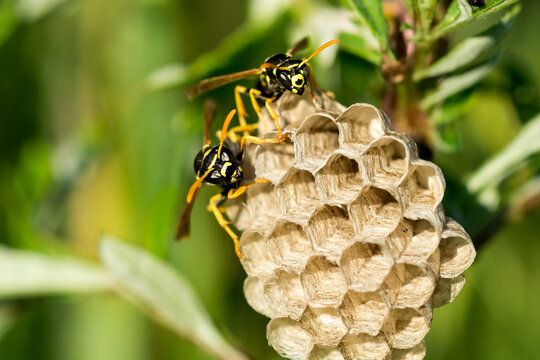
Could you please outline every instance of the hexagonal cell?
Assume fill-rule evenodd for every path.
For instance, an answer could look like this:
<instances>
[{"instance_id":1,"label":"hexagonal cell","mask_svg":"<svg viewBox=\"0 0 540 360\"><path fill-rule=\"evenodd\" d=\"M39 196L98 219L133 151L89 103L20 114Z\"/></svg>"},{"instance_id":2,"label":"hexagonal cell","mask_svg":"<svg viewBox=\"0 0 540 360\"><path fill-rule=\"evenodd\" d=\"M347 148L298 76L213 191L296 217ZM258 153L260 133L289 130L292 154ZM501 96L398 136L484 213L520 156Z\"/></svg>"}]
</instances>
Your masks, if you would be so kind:
<instances>
[{"instance_id":1,"label":"hexagonal cell","mask_svg":"<svg viewBox=\"0 0 540 360\"><path fill-rule=\"evenodd\" d=\"M405 200L407 207L421 207L433 210L440 204L444 195L445 183L441 170L435 165L429 162L420 160L416 160L411 165L411 169L399 189L402 197Z\"/></svg>"},{"instance_id":2,"label":"hexagonal cell","mask_svg":"<svg viewBox=\"0 0 540 360\"><path fill-rule=\"evenodd\" d=\"M426 349L425 340L415 346L411 348L407 349L393 349L390 355L386 360L423 360L426 354Z\"/></svg>"},{"instance_id":3,"label":"hexagonal cell","mask_svg":"<svg viewBox=\"0 0 540 360\"><path fill-rule=\"evenodd\" d=\"M264 143L259 146L256 152L256 155L254 163L255 169L258 177L270 180L272 183L277 184L292 166L294 162L294 146L291 140L288 138L284 144Z\"/></svg>"},{"instance_id":4,"label":"hexagonal cell","mask_svg":"<svg viewBox=\"0 0 540 360\"><path fill-rule=\"evenodd\" d=\"M362 157L367 173L368 178L374 183L389 184L398 184L406 174L408 170L409 160L409 152L407 146L399 139L387 135L378 139L370 144L363 154Z\"/></svg>"},{"instance_id":5,"label":"hexagonal cell","mask_svg":"<svg viewBox=\"0 0 540 360\"><path fill-rule=\"evenodd\" d=\"M374 292L360 292L349 290L343 299L343 303L339 306L338 311L342 317L344 322L350 330L351 334L365 333L374 336L378 334L388 315L390 310L388 302L380 291Z\"/></svg>"},{"instance_id":6,"label":"hexagonal cell","mask_svg":"<svg viewBox=\"0 0 540 360\"><path fill-rule=\"evenodd\" d=\"M375 139L385 134L388 128L388 124L384 116L380 110L373 106L368 104L354 104L342 113L336 120L340 130L340 143L343 145L354 145L365 146Z\"/></svg>"},{"instance_id":7,"label":"hexagonal cell","mask_svg":"<svg viewBox=\"0 0 540 360\"><path fill-rule=\"evenodd\" d=\"M280 207L277 196L274 190L274 186L269 183L259 183L254 185L247 190L247 208L249 212L251 221L249 227L261 227L267 229L274 220L281 215Z\"/></svg>"},{"instance_id":8,"label":"hexagonal cell","mask_svg":"<svg viewBox=\"0 0 540 360\"><path fill-rule=\"evenodd\" d=\"M448 219L445 230L443 231L441 241L439 247L441 256L440 275L441 277L450 278L456 277L467 269L471 265L475 258L476 254L474 246L469 236L461 226L461 225L451 219Z\"/></svg>"},{"instance_id":9,"label":"hexagonal cell","mask_svg":"<svg viewBox=\"0 0 540 360\"><path fill-rule=\"evenodd\" d=\"M361 193L355 201L350 205L350 213L356 229L358 233L378 237L384 237L390 234L396 227L400 221L402 216L401 207L397 199L388 191L374 186L370 186L363 189Z\"/></svg>"},{"instance_id":10,"label":"hexagonal cell","mask_svg":"<svg viewBox=\"0 0 540 360\"><path fill-rule=\"evenodd\" d=\"M332 308L314 308L308 307L299 322L301 327L311 335L315 344L326 346L337 346L343 337L347 334L348 330L337 311Z\"/></svg>"},{"instance_id":11,"label":"hexagonal cell","mask_svg":"<svg viewBox=\"0 0 540 360\"><path fill-rule=\"evenodd\" d=\"M329 115L321 113L317 113L308 117L298 128L293 138L295 143L296 159L298 166L310 170L314 170L321 166L332 153L339 148L339 143L338 139L339 133L337 126Z\"/></svg>"},{"instance_id":12,"label":"hexagonal cell","mask_svg":"<svg viewBox=\"0 0 540 360\"><path fill-rule=\"evenodd\" d=\"M300 225L285 221L279 221L267 239L267 250L271 259L281 268L283 267L292 271L299 272L304 268L307 261L312 252L311 241Z\"/></svg>"},{"instance_id":13,"label":"hexagonal cell","mask_svg":"<svg viewBox=\"0 0 540 360\"><path fill-rule=\"evenodd\" d=\"M310 219L306 230L311 240L312 245L316 252L323 253L328 256L337 258L347 246L353 243L353 227L348 217L347 211L339 207L324 205L316 210Z\"/></svg>"},{"instance_id":14,"label":"hexagonal cell","mask_svg":"<svg viewBox=\"0 0 540 360\"><path fill-rule=\"evenodd\" d=\"M428 306L420 309L407 308L405 309L396 309L392 310L389 320L386 325L384 331L391 340L391 346L397 349L408 349L414 347L422 341L430 329L431 323L431 317L432 311Z\"/></svg>"},{"instance_id":15,"label":"hexagonal cell","mask_svg":"<svg viewBox=\"0 0 540 360\"><path fill-rule=\"evenodd\" d=\"M404 218L393 233L388 236L387 241L388 247L394 258L403 262L421 262L427 260L437 247L439 242L439 236L434 227L429 221L421 219L417 220L412 220Z\"/></svg>"},{"instance_id":16,"label":"hexagonal cell","mask_svg":"<svg viewBox=\"0 0 540 360\"><path fill-rule=\"evenodd\" d=\"M345 250L339 262L347 280L349 287L355 290L364 292L375 291L379 289L385 278L391 270L394 263L393 259L389 252L378 244L370 243L356 243L346 250Z\"/></svg>"},{"instance_id":17,"label":"hexagonal cell","mask_svg":"<svg viewBox=\"0 0 540 360\"><path fill-rule=\"evenodd\" d=\"M336 347L328 347L324 346L316 345L313 349L309 357L309 360L344 360L344 358Z\"/></svg>"},{"instance_id":18,"label":"hexagonal cell","mask_svg":"<svg viewBox=\"0 0 540 360\"><path fill-rule=\"evenodd\" d=\"M348 203L356 198L364 184L364 181L360 172L358 162L338 152L331 156L327 162L315 175L316 183L322 195L322 198L328 201L337 201L343 203Z\"/></svg>"},{"instance_id":19,"label":"hexagonal cell","mask_svg":"<svg viewBox=\"0 0 540 360\"><path fill-rule=\"evenodd\" d=\"M272 312L278 316L289 317L296 320L301 317L307 306L304 291L300 279L298 275L281 270L279 270L264 284L264 296L265 300L272 310Z\"/></svg>"},{"instance_id":20,"label":"hexagonal cell","mask_svg":"<svg viewBox=\"0 0 540 360\"><path fill-rule=\"evenodd\" d=\"M239 248L244 257L240 260L246 272L250 275L264 278L269 276L274 271L275 265L270 259L267 250L266 244L264 238L260 233L253 231L246 231L241 237L239 243Z\"/></svg>"},{"instance_id":21,"label":"hexagonal cell","mask_svg":"<svg viewBox=\"0 0 540 360\"><path fill-rule=\"evenodd\" d=\"M302 329L296 321L286 318L277 318L272 320L271 320L267 326L267 338L269 343L280 356L290 359L306 359L313 348L313 343L310 335L306 331Z\"/></svg>"},{"instance_id":22,"label":"hexagonal cell","mask_svg":"<svg viewBox=\"0 0 540 360\"><path fill-rule=\"evenodd\" d=\"M430 298L435 288L436 282L436 276L429 269L415 265L399 263L395 265L390 273L386 278L384 284L384 289L390 302L396 308L419 307L425 304Z\"/></svg>"},{"instance_id":23,"label":"hexagonal cell","mask_svg":"<svg viewBox=\"0 0 540 360\"><path fill-rule=\"evenodd\" d=\"M340 351L346 360L356 360L360 359L365 360L378 360L382 359L390 353L390 348L384 336L372 336L365 334L360 334L354 335L350 334L345 337L339 345Z\"/></svg>"},{"instance_id":24,"label":"hexagonal cell","mask_svg":"<svg viewBox=\"0 0 540 360\"><path fill-rule=\"evenodd\" d=\"M282 209L283 213L296 212L308 217L311 212L318 205L319 201L318 192L313 175L310 172L292 168L284 178L280 184L276 186L276 190Z\"/></svg>"},{"instance_id":25,"label":"hexagonal cell","mask_svg":"<svg viewBox=\"0 0 540 360\"><path fill-rule=\"evenodd\" d=\"M271 318L275 317L275 316L271 308L264 298L264 284L262 280L257 277L249 276L245 279L243 288L246 299L248 303L253 309L262 314L266 316Z\"/></svg>"},{"instance_id":26,"label":"hexagonal cell","mask_svg":"<svg viewBox=\"0 0 540 360\"><path fill-rule=\"evenodd\" d=\"M440 278L438 279L436 287L432 296L432 303L433 307L440 307L445 305L453 301L461 291L465 284L465 275L460 275L455 278Z\"/></svg>"},{"instance_id":27,"label":"hexagonal cell","mask_svg":"<svg viewBox=\"0 0 540 360\"><path fill-rule=\"evenodd\" d=\"M311 258L301 275L301 279L309 305L315 307L336 307L341 303L342 297L346 290L347 285L344 275L336 264L321 256L317 256Z\"/></svg>"}]
</instances>

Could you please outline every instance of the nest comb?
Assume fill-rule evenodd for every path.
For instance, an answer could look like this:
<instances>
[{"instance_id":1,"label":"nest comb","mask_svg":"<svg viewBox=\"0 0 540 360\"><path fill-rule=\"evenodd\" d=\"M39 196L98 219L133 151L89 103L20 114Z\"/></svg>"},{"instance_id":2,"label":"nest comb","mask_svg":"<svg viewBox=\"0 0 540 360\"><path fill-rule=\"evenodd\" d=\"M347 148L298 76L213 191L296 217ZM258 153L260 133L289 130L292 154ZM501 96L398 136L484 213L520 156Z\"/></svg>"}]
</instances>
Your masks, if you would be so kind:
<instances>
[{"instance_id":1,"label":"nest comb","mask_svg":"<svg viewBox=\"0 0 540 360\"><path fill-rule=\"evenodd\" d=\"M247 162L253 166L255 176L271 181L251 187L244 196L228 204L227 213L241 231L240 250L244 256L241 261L248 276L243 286L247 301L255 310L271 319L267 327L267 338L270 344L283 358L296 359L422 359L426 352L424 339L431 326L433 308L452 302L466 282L463 273L474 260L475 250L469 236L457 222L445 217L441 204L446 184L440 169L433 163L419 159L415 143L403 133L393 131L385 114L370 104L355 104L347 108L320 93L325 111L317 111L309 94L301 97L287 93L274 105L282 125L292 135L286 144L265 144L249 148ZM271 119L263 112L259 127L261 137L275 137Z\"/></svg>"}]
</instances>

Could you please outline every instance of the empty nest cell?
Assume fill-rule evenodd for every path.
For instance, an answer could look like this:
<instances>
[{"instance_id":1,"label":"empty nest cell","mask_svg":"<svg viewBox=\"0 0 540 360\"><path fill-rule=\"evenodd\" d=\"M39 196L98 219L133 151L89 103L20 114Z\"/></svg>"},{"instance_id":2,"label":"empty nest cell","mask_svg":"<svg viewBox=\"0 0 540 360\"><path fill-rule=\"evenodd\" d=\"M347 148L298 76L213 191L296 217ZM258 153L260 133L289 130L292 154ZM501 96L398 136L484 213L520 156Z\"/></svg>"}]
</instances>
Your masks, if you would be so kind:
<instances>
[{"instance_id":1,"label":"empty nest cell","mask_svg":"<svg viewBox=\"0 0 540 360\"><path fill-rule=\"evenodd\" d=\"M433 307L440 307L445 305L453 301L461 291L465 284L465 275L460 275L454 278L439 278L437 282L436 287L432 296L432 303Z\"/></svg>"},{"instance_id":2,"label":"empty nest cell","mask_svg":"<svg viewBox=\"0 0 540 360\"><path fill-rule=\"evenodd\" d=\"M270 259L267 250L266 243L263 236L259 232L253 231L245 231L241 237L239 243L239 247L240 251L243 255L241 262L248 275L260 277L267 277L274 271L275 265Z\"/></svg>"},{"instance_id":3,"label":"empty nest cell","mask_svg":"<svg viewBox=\"0 0 540 360\"><path fill-rule=\"evenodd\" d=\"M384 284L384 288L388 298L395 308L419 307L425 304L431 297L435 288L436 282L436 277L430 270L416 265L400 263L402 264L396 264L386 278Z\"/></svg>"},{"instance_id":4,"label":"empty nest cell","mask_svg":"<svg viewBox=\"0 0 540 360\"><path fill-rule=\"evenodd\" d=\"M364 183L357 161L342 154L336 153L326 163L315 175L317 185L321 192L322 197L326 200L337 201L343 203L347 203L355 199L360 191Z\"/></svg>"},{"instance_id":5,"label":"empty nest cell","mask_svg":"<svg viewBox=\"0 0 540 360\"><path fill-rule=\"evenodd\" d=\"M316 207L319 202L317 189L313 175L308 171L292 168L279 185L276 186L276 191L282 207L283 212L287 213L292 212L297 212L304 215L310 212Z\"/></svg>"},{"instance_id":6,"label":"empty nest cell","mask_svg":"<svg viewBox=\"0 0 540 360\"><path fill-rule=\"evenodd\" d=\"M365 146L375 139L384 135L387 128L387 125L380 111L374 106L366 104L355 104L350 107L341 114L336 120L337 123L340 129L340 142L344 145L358 145Z\"/></svg>"},{"instance_id":7,"label":"empty nest cell","mask_svg":"<svg viewBox=\"0 0 540 360\"><path fill-rule=\"evenodd\" d=\"M291 140L289 138L284 144L276 143L262 143L257 149L254 164L256 173L258 177L270 180L272 183L277 184L293 164L294 162L294 146Z\"/></svg>"},{"instance_id":8,"label":"empty nest cell","mask_svg":"<svg viewBox=\"0 0 540 360\"><path fill-rule=\"evenodd\" d=\"M344 322L349 329L351 334L356 334L363 333L374 336L378 334L381 328L385 322L390 311L389 305L382 292L378 291L374 292L358 292L350 289L345 296L341 305L339 306L338 311L342 317Z\"/></svg>"},{"instance_id":9,"label":"empty nest cell","mask_svg":"<svg viewBox=\"0 0 540 360\"><path fill-rule=\"evenodd\" d=\"M281 213L277 195L274 190L274 186L269 183L258 183L251 187L247 191L247 208L250 214L251 221L250 226L252 228L260 227L265 229L269 227L276 217L277 218Z\"/></svg>"},{"instance_id":10,"label":"empty nest cell","mask_svg":"<svg viewBox=\"0 0 540 360\"><path fill-rule=\"evenodd\" d=\"M278 270L271 279L266 282L264 286L264 297L271 310L276 316L289 317L296 320L300 318L306 308L307 304L303 288L300 279L298 275L281 270Z\"/></svg>"},{"instance_id":11,"label":"empty nest cell","mask_svg":"<svg viewBox=\"0 0 540 360\"><path fill-rule=\"evenodd\" d=\"M408 349L413 347L422 342L430 328L431 322L431 309L428 307L420 309L407 308L405 309L396 309L392 310L387 326L384 330L391 342L392 347L399 349Z\"/></svg>"},{"instance_id":12,"label":"empty nest cell","mask_svg":"<svg viewBox=\"0 0 540 360\"><path fill-rule=\"evenodd\" d=\"M367 172L368 178L373 182L377 183L397 185L408 171L408 165L409 157L406 145L401 141L395 138L389 136L385 136L371 143L362 156Z\"/></svg>"},{"instance_id":13,"label":"empty nest cell","mask_svg":"<svg viewBox=\"0 0 540 360\"><path fill-rule=\"evenodd\" d=\"M441 277L449 278L457 276L466 270L473 262L476 255L474 246L469 236L462 227L458 223L451 219L449 219L443 232L440 245L439 246L441 258L440 273Z\"/></svg>"},{"instance_id":14,"label":"empty nest cell","mask_svg":"<svg viewBox=\"0 0 540 360\"><path fill-rule=\"evenodd\" d=\"M353 227L348 217L346 210L336 206L324 205L316 210L311 217L306 230L311 240L315 252L329 255L336 258L341 254L343 250L353 242Z\"/></svg>"},{"instance_id":15,"label":"empty nest cell","mask_svg":"<svg viewBox=\"0 0 540 360\"><path fill-rule=\"evenodd\" d=\"M369 186L362 191L358 197L352 204L350 208L351 217L358 233L373 236L384 237L390 234L396 227L401 219L401 207L397 199L386 190L373 186Z\"/></svg>"},{"instance_id":16,"label":"empty nest cell","mask_svg":"<svg viewBox=\"0 0 540 360\"><path fill-rule=\"evenodd\" d=\"M276 226L267 239L267 250L271 259L281 268L285 268L293 271L300 272L304 267L312 251L311 241L300 225L286 221L280 221Z\"/></svg>"},{"instance_id":17,"label":"empty nest cell","mask_svg":"<svg viewBox=\"0 0 540 360\"><path fill-rule=\"evenodd\" d=\"M313 114L306 119L298 128L294 136L296 156L296 162L312 170L317 168L339 147L339 143L338 139L339 135L338 127L330 116L325 114Z\"/></svg>"},{"instance_id":18,"label":"empty nest cell","mask_svg":"<svg viewBox=\"0 0 540 360\"><path fill-rule=\"evenodd\" d=\"M387 244L390 251L395 259L410 262L421 262L427 260L437 247L439 242L439 237L433 225L428 221L423 219L415 220L404 218L393 233L387 239Z\"/></svg>"},{"instance_id":19,"label":"empty nest cell","mask_svg":"<svg viewBox=\"0 0 540 360\"><path fill-rule=\"evenodd\" d=\"M338 266L334 263L322 256L317 256L310 259L301 275L301 279L309 305L315 307L336 307L341 303L342 297L346 290L347 286L345 278Z\"/></svg>"},{"instance_id":20,"label":"empty nest cell","mask_svg":"<svg viewBox=\"0 0 540 360\"><path fill-rule=\"evenodd\" d=\"M356 243L343 252L339 262L348 284L354 290L366 292L378 290L391 269L394 263L393 259L386 249L377 244L369 243Z\"/></svg>"},{"instance_id":21,"label":"empty nest cell","mask_svg":"<svg viewBox=\"0 0 540 360\"><path fill-rule=\"evenodd\" d=\"M387 360L421 360L425 358L426 352L426 348L425 341L423 341L411 348L407 349L393 349L391 355Z\"/></svg>"},{"instance_id":22,"label":"empty nest cell","mask_svg":"<svg viewBox=\"0 0 540 360\"><path fill-rule=\"evenodd\" d=\"M336 347L331 347L316 345L313 349L309 357L309 360L344 360L343 356Z\"/></svg>"},{"instance_id":23,"label":"empty nest cell","mask_svg":"<svg viewBox=\"0 0 540 360\"><path fill-rule=\"evenodd\" d=\"M267 326L267 338L270 345L275 349L277 353L283 357L291 359L305 359L310 353L313 347L313 343L310 335L304 330L300 326L297 322L288 318L278 318L271 320Z\"/></svg>"},{"instance_id":24,"label":"empty nest cell","mask_svg":"<svg viewBox=\"0 0 540 360\"><path fill-rule=\"evenodd\" d=\"M253 309L262 314L270 318L274 317L273 311L269 305L266 301L264 297L264 283L260 278L252 276L248 276L244 282L243 291L244 289L244 294L248 303Z\"/></svg>"},{"instance_id":25,"label":"empty nest cell","mask_svg":"<svg viewBox=\"0 0 540 360\"><path fill-rule=\"evenodd\" d=\"M332 308L314 308L308 307L302 316L299 322L301 327L311 335L315 344L326 346L337 346L341 340L347 333L348 329L343 322L339 314Z\"/></svg>"},{"instance_id":26,"label":"empty nest cell","mask_svg":"<svg viewBox=\"0 0 540 360\"><path fill-rule=\"evenodd\" d=\"M390 352L390 347L383 336L372 336L365 334L347 334L339 345L340 351L346 360L356 360L360 359L365 360L377 360L384 359Z\"/></svg>"},{"instance_id":27,"label":"empty nest cell","mask_svg":"<svg viewBox=\"0 0 540 360\"><path fill-rule=\"evenodd\" d=\"M433 210L441 203L444 193L445 183L440 169L431 163L419 160L418 163L413 165L410 172L400 187L401 193L406 202L408 207L415 207L428 208Z\"/></svg>"}]
</instances>

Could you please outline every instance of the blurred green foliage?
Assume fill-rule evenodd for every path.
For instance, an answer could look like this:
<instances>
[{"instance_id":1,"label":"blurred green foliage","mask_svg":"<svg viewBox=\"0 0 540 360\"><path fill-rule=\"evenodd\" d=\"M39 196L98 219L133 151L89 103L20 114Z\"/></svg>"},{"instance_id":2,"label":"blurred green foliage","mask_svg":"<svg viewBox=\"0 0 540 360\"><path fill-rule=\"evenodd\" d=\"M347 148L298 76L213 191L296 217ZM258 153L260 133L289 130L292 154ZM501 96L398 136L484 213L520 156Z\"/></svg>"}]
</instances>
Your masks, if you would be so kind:
<instances>
[{"instance_id":1,"label":"blurred green foliage","mask_svg":"<svg viewBox=\"0 0 540 360\"><path fill-rule=\"evenodd\" d=\"M256 359L278 359L265 340L266 319L247 306L242 293L243 273L228 238L203 206L215 189L203 187L192 217L192 239L183 243L172 243L175 220L192 179L192 159L202 143L202 100L187 102L184 87L205 77L257 67L267 56L282 51L299 38L309 35L311 47L333 38L341 38L340 49L330 48L312 61L321 86L334 92L341 103L368 102L382 107L395 119L409 121L414 113L425 122L402 127L420 142L422 154L438 164L446 175L447 187L444 203L446 213L466 226L478 248L478 259L467 273L467 286L453 304L435 311L432 329L427 338L428 359L535 359L540 297L539 231L540 165L538 128L540 108L540 47L537 30L540 2L523 0L520 14L514 0L487 0L485 8L470 8L465 0L390 0L380 7L371 1L279 0L180 1L166 0L1 0L0 5L0 245L0 359L110 360L179 358L184 359L214 359L185 338L195 338L160 323L108 290L111 281L87 262L98 262L98 240L106 232L136 243L160 258L128 258L125 264L136 260L172 266L198 294L192 305L204 314L206 310L225 340ZM408 51L395 36L412 29L418 55L404 81L398 78ZM216 89L211 96L220 100L220 119L233 107L232 87ZM140 293L123 283L125 297L141 301ZM159 286L161 282L141 277L139 286ZM101 290L92 295L81 295L81 278L86 291ZM159 297L144 304L160 304ZM26 277L9 278L22 271ZM173 288L184 285L171 280ZM40 272L37 263L49 270ZM408 10L409 18L398 15Z\"/></svg>"}]
</instances>

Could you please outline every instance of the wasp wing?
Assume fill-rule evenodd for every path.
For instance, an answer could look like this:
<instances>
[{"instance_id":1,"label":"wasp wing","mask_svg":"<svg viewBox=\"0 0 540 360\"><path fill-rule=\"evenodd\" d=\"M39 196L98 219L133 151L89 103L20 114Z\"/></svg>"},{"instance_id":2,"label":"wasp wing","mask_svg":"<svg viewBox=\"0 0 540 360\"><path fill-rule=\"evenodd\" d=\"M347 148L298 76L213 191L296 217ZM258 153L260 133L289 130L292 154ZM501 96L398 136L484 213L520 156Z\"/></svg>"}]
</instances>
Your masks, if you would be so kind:
<instances>
[{"instance_id":1,"label":"wasp wing","mask_svg":"<svg viewBox=\"0 0 540 360\"><path fill-rule=\"evenodd\" d=\"M187 91L189 99L193 99L204 93L232 82L246 77L258 75L261 71L257 68L231 74L214 77L207 79L203 80L189 88Z\"/></svg>"},{"instance_id":2,"label":"wasp wing","mask_svg":"<svg viewBox=\"0 0 540 360\"><path fill-rule=\"evenodd\" d=\"M286 54L292 56L297 52L303 49L307 46L308 42L308 37L305 37L301 39L296 43L288 50L287 50Z\"/></svg>"}]
</instances>

